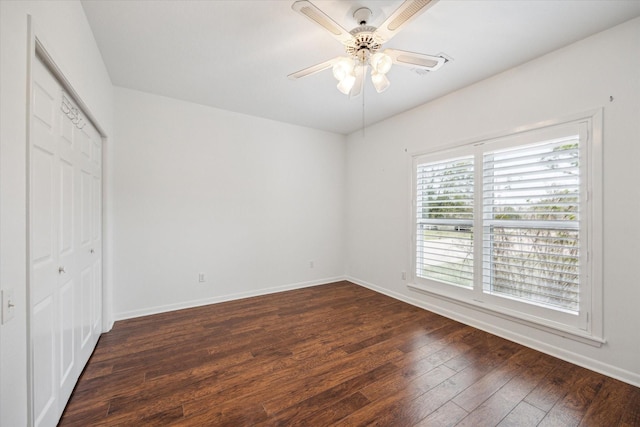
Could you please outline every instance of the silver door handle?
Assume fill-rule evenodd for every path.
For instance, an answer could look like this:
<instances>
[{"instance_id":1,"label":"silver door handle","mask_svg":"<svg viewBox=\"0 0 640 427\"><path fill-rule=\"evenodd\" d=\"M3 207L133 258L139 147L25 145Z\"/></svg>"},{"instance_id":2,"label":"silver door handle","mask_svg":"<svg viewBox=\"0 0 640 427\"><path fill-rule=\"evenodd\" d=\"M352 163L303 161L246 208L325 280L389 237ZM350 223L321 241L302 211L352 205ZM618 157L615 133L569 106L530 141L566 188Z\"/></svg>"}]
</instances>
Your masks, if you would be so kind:
<instances>
[{"instance_id":1,"label":"silver door handle","mask_svg":"<svg viewBox=\"0 0 640 427\"><path fill-rule=\"evenodd\" d=\"M60 266L58 269L59 274L65 273L65 269L64 266Z\"/></svg>"}]
</instances>

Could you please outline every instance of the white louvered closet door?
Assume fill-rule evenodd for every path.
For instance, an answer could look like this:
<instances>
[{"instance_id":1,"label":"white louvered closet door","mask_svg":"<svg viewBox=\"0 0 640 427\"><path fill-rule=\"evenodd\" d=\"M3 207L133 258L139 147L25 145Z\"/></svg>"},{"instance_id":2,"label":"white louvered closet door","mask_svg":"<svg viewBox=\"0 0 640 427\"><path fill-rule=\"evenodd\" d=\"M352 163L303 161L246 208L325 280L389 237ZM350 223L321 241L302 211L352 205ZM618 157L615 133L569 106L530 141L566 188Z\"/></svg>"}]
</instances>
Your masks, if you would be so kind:
<instances>
[{"instance_id":1,"label":"white louvered closet door","mask_svg":"<svg viewBox=\"0 0 640 427\"><path fill-rule=\"evenodd\" d=\"M72 102L59 83L39 59L34 62L31 112L29 202L29 250L30 274L29 278L31 382L33 423L37 426L56 425L81 372L97 342L101 329L102 302L101 259L101 140L99 134Z\"/></svg>"}]
</instances>

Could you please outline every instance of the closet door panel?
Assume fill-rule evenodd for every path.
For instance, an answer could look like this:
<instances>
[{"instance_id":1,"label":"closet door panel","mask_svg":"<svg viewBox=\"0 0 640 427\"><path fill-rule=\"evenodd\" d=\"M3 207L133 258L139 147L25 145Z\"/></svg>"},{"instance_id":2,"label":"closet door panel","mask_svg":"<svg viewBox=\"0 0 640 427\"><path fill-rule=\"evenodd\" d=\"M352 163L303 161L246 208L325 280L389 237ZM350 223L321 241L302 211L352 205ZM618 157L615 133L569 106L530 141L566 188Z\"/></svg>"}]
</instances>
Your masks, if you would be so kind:
<instances>
[{"instance_id":1,"label":"closet door panel","mask_svg":"<svg viewBox=\"0 0 640 427\"><path fill-rule=\"evenodd\" d=\"M80 296L81 300L79 306L81 319L80 323L81 327L81 349L86 348L91 342L92 322L91 321L92 302L91 298L93 283L93 276L91 268L86 268L81 272L80 289Z\"/></svg>"},{"instance_id":2,"label":"closet door panel","mask_svg":"<svg viewBox=\"0 0 640 427\"><path fill-rule=\"evenodd\" d=\"M101 333L102 291L101 268L101 215L95 211L101 209L101 161L100 157L101 141L99 134L39 59L34 62L31 107L31 120L29 154L29 291L31 392L34 424L38 426L55 426Z\"/></svg>"},{"instance_id":3,"label":"closet door panel","mask_svg":"<svg viewBox=\"0 0 640 427\"><path fill-rule=\"evenodd\" d=\"M92 322L93 334L96 340L99 338L101 329L102 317L102 288L101 284L102 270L101 262L98 260L93 263L92 270L93 275L92 304L93 304L92 311Z\"/></svg>"},{"instance_id":4,"label":"closet door panel","mask_svg":"<svg viewBox=\"0 0 640 427\"><path fill-rule=\"evenodd\" d=\"M56 354L56 339L58 335L56 329L56 309L53 294L41 301L33 307L31 320L33 361L33 382L36 386L33 391L34 421L35 426L46 425L55 425L58 416L57 411L58 382L56 376L57 371L55 365L58 358Z\"/></svg>"},{"instance_id":5,"label":"closet door panel","mask_svg":"<svg viewBox=\"0 0 640 427\"><path fill-rule=\"evenodd\" d=\"M31 288L30 293L31 303L35 304L51 295L57 285L57 229L56 225L57 211L54 166L54 159L52 154L38 148L32 152L32 164L37 173L33 173L31 179L31 193L30 208L38 214L32 215L30 232L31 236L30 251L32 268L31 277Z\"/></svg>"},{"instance_id":6,"label":"closet door panel","mask_svg":"<svg viewBox=\"0 0 640 427\"><path fill-rule=\"evenodd\" d=\"M92 228L91 226L92 214L91 210L92 206L91 200L92 192L92 182L93 180L90 172L83 169L81 172L80 188L81 186L80 195L80 207L81 211L80 216L80 246L90 251L90 247L92 238L91 234Z\"/></svg>"},{"instance_id":7,"label":"closet door panel","mask_svg":"<svg viewBox=\"0 0 640 427\"><path fill-rule=\"evenodd\" d=\"M31 131L33 144L31 148L30 207L32 214L30 220L30 261L32 266L31 277L30 303L34 305L51 295L57 285L57 277L58 259L57 254L58 240L57 221L59 217L58 207L57 152L58 126L57 103L60 98L57 83L40 64L34 70L35 79L33 87L32 111L33 113Z\"/></svg>"},{"instance_id":8,"label":"closet door panel","mask_svg":"<svg viewBox=\"0 0 640 427\"><path fill-rule=\"evenodd\" d=\"M93 271L94 278L93 287L93 306L92 315L94 335L97 341L100 333L102 321L102 229L102 142L99 134L93 128L89 130L89 135L91 140L92 194L91 199L92 231L91 238L92 242L90 251L91 255L90 261Z\"/></svg>"},{"instance_id":9,"label":"closet door panel","mask_svg":"<svg viewBox=\"0 0 640 427\"><path fill-rule=\"evenodd\" d=\"M59 365L60 371L60 381L61 395L70 394L76 382L73 377L76 358L75 341L75 335L74 330L75 326L74 317L74 307L75 303L74 292L74 280L69 280L66 284L61 287L60 292L59 314L60 318L60 361Z\"/></svg>"},{"instance_id":10,"label":"closet door panel","mask_svg":"<svg viewBox=\"0 0 640 427\"><path fill-rule=\"evenodd\" d=\"M72 253L74 249L74 233L73 228L74 216L74 168L72 164L61 159L60 166L60 225L59 223L60 230L59 234L60 238L60 242L59 251L62 256L68 255Z\"/></svg>"}]
</instances>

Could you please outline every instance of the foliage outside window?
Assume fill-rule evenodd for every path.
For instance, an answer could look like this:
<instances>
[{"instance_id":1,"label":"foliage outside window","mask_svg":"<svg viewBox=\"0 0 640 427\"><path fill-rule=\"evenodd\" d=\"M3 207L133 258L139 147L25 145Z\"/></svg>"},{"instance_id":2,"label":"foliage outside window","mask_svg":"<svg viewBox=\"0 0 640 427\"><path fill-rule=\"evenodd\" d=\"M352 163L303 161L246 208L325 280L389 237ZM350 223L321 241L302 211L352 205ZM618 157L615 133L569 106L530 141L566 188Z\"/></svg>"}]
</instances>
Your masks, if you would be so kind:
<instances>
[{"instance_id":1,"label":"foliage outside window","mask_svg":"<svg viewBox=\"0 0 640 427\"><path fill-rule=\"evenodd\" d=\"M589 219L589 121L576 122L519 133L414 158L414 263L415 283L425 289L474 304L483 304L510 314L521 313L527 318L587 330L593 295L591 269L588 258L590 234L594 229Z\"/></svg>"},{"instance_id":2,"label":"foliage outside window","mask_svg":"<svg viewBox=\"0 0 640 427\"><path fill-rule=\"evenodd\" d=\"M418 243L417 248L418 277L429 278L469 288L473 286L473 226L474 204L474 181L473 156L451 159L418 165L417 176L417 223L418 227L417 234Z\"/></svg>"},{"instance_id":3,"label":"foliage outside window","mask_svg":"<svg viewBox=\"0 0 640 427\"><path fill-rule=\"evenodd\" d=\"M515 147L484 154L484 182L483 189L485 262L483 270L483 285L486 292L577 314L579 309L580 245L579 227L580 199L579 134L523 147Z\"/></svg>"}]
</instances>

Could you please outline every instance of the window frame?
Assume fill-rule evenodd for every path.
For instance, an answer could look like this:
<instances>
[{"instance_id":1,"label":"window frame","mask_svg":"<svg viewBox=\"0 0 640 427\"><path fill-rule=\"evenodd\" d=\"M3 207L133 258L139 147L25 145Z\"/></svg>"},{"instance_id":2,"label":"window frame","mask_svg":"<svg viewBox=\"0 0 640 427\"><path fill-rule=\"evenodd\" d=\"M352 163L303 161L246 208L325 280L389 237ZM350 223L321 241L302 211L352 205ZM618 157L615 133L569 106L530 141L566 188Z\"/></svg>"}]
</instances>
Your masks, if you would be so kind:
<instances>
[{"instance_id":1,"label":"window frame","mask_svg":"<svg viewBox=\"0 0 640 427\"><path fill-rule=\"evenodd\" d=\"M602 242L602 186L602 124L603 114L602 109L562 119L551 120L485 137L417 153L411 154L411 271L409 288L442 299L530 326L596 346L604 343L602 322L603 317ZM483 248L484 221L483 208L483 157L485 153L507 148L542 142L575 131L580 131L580 224L579 229L580 249L580 295L578 315L571 314L504 297L485 293L482 272L485 255ZM423 278L417 277L417 171L420 164L459 158L470 154L474 155L474 193L473 244L474 272L472 289Z\"/></svg>"}]
</instances>

